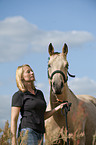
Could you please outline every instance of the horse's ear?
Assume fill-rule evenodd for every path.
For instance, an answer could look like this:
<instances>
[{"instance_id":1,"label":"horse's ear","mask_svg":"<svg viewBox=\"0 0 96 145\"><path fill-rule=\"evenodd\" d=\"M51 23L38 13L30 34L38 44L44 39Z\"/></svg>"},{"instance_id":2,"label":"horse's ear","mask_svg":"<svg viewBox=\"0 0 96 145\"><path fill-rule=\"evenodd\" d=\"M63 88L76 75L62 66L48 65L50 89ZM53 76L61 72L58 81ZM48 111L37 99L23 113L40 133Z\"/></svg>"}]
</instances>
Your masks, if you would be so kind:
<instances>
[{"instance_id":1,"label":"horse's ear","mask_svg":"<svg viewBox=\"0 0 96 145\"><path fill-rule=\"evenodd\" d=\"M67 55L68 51L68 47L66 43L65 43L62 49L62 53L66 55Z\"/></svg>"},{"instance_id":2,"label":"horse's ear","mask_svg":"<svg viewBox=\"0 0 96 145\"><path fill-rule=\"evenodd\" d=\"M48 49L49 55L53 55L54 53L54 46L53 48L52 43L50 43Z\"/></svg>"}]
</instances>

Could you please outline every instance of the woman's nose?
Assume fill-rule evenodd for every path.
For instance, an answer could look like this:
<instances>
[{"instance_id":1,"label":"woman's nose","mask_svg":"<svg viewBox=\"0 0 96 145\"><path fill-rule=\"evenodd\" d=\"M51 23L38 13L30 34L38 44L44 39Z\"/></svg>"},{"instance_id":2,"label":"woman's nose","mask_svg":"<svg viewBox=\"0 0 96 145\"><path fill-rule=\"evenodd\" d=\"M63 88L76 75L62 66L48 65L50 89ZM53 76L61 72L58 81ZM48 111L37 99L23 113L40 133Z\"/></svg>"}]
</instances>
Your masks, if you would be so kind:
<instances>
[{"instance_id":1,"label":"woman's nose","mask_svg":"<svg viewBox=\"0 0 96 145\"><path fill-rule=\"evenodd\" d=\"M30 74L33 74L33 71L30 71Z\"/></svg>"}]
</instances>

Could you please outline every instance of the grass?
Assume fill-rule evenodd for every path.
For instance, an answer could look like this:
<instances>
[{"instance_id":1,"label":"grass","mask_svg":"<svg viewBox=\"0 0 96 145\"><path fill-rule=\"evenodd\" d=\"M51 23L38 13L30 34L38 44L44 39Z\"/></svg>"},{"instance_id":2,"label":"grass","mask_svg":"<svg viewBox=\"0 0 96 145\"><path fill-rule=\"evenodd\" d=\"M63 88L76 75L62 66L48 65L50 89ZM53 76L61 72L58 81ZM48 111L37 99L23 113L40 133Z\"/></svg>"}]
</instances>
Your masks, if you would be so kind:
<instances>
[{"instance_id":1,"label":"grass","mask_svg":"<svg viewBox=\"0 0 96 145\"><path fill-rule=\"evenodd\" d=\"M75 140L75 145L79 145L80 138L83 137L84 137L84 133L80 133L78 130L78 129L73 133L75 134L69 134L67 135L67 131L66 128L62 128L60 134L60 138L59 139L64 141L64 145L67 140L67 138L68 136L69 140ZM4 129L1 129L0 127L0 134L1 132L0 141L0 145L11 145L11 141L12 137L11 129L10 129L8 121L6 121ZM17 141L18 140L19 143L20 141L20 139L21 137L22 138L22 145L27 145L25 141L26 141L28 136L28 132L27 130L24 136L23 135L23 131L20 135L20 137L19 139L18 137ZM93 136L93 140L92 145L96 145L96 131L95 134ZM58 139L53 140L55 141L50 142L50 145L54 144L56 144L54 145L59 144L58 141ZM37 144L40 145L42 141L42 140Z\"/></svg>"},{"instance_id":2,"label":"grass","mask_svg":"<svg viewBox=\"0 0 96 145\"><path fill-rule=\"evenodd\" d=\"M12 140L12 136L11 129L9 126L9 125L8 121L6 121L4 129L1 129L0 127L0 134L1 132L0 141L0 145L11 145L12 143L11 144ZM23 131L20 133L20 137L16 139L19 141L17 142L23 145L27 145L28 131L27 129L25 133L25 135ZM42 139L41 139L38 144L39 145L41 145Z\"/></svg>"}]
</instances>

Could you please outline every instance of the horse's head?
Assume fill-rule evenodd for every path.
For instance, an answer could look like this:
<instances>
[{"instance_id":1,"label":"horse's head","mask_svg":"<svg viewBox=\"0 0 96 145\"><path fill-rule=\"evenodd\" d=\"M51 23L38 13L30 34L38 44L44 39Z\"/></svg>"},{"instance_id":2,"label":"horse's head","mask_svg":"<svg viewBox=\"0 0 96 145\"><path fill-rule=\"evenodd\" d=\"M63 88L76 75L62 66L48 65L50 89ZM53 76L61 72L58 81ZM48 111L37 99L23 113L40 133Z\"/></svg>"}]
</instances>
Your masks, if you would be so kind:
<instances>
[{"instance_id":1,"label":"horse's head","mask_svg":"<svg viewBox=\"0 0 96 145\"><path fill-rule=\"evenodd\" d=\"M68 76L67 78L68 63L66 57L67 57L68 49L67 45L65 43L62 49L62 53L54 52L54 49L51 43L49 45L48 52L49 50L50 59L49 57L48 68L48 76L50 84L51 84L52 90L55 94L61 94L64 88L64 84L68 82L67 81Z\"/></svg>"}]
</instances>

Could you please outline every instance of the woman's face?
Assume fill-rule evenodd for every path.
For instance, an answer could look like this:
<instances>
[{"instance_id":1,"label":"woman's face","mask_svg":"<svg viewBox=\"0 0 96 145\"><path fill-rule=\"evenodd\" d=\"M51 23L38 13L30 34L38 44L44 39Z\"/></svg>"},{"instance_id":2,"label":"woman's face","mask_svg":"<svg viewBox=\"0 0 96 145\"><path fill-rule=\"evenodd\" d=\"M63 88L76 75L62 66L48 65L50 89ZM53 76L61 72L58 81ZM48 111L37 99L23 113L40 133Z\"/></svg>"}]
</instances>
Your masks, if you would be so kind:
<instances>
[{"instance_id":1,"label":"woman's face","mask_svg":"<svg viewBox=\"0 0 96 145\"><path fill-rule=\"evenodd\" d=\"M24 66L23 69L23 80L27 82L30 82L35 81L34 74L33 70L29 67L28 66Z\"/></svg>"}]
</instances>

